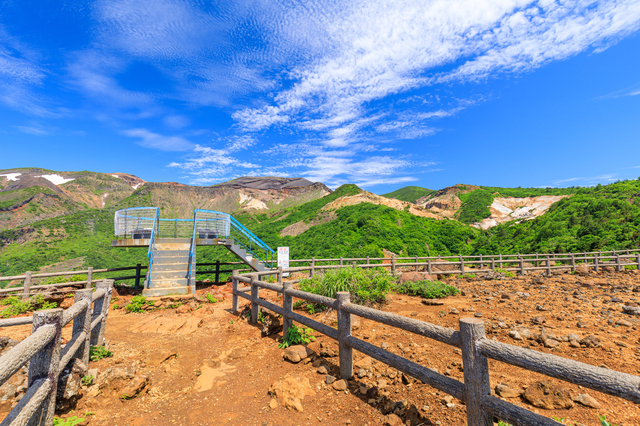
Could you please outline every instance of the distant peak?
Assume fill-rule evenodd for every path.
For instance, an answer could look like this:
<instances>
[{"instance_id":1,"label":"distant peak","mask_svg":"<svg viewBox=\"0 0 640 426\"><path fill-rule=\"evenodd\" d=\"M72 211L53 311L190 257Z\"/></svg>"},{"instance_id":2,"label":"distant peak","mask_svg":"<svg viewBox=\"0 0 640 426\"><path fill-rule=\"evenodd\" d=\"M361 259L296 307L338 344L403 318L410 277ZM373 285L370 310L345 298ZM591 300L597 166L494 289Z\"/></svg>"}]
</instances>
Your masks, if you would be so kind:
<instances>
[{"instance_id":1,"label":"distant peak","mask_svg":"<svg viewBox=\"0 0 640 426\"><path fill-rule=\"evenodd\" d=\"M304 178L267 177L242 177L226 182L214 185L216 187L232 187L237 189L244 188L259 189L263 190L272 189L276 190L295 187L304 187L313 185L314 183Z\"/></svg>"}]
</instances>

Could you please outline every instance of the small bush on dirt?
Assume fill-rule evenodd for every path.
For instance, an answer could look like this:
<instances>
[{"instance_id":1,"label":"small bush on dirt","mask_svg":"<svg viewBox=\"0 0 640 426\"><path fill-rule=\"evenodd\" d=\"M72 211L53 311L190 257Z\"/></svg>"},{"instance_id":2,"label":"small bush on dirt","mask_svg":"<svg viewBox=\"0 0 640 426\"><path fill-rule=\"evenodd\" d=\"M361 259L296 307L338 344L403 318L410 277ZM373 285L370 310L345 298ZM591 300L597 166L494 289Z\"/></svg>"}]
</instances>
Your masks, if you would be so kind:
<instances>
[{"instance_id":1,"label":"small bush on dirt","mask_svg":"<svg viewBox=\"0 0 640 426\"><path fill-rule=\"evenodd\" d=\"M86 276L80 275L74 275L72 276L65 276L51 277L38 283L38 285L54 284L72 282L86 281L87 280Z\"/></svg>"},{"instance_id":2,"label":"small bush on dirt","mask_svg":"<svg viewBox=\"0 0 640 426\"><path fill-rule=\"evenodd\" d=\"M601 423L601 426L618 426L616 425L611 423L606 420L606 415L602 415L604 416L599 416L599 419Z\"/></svg>"},{"instance_id":3,"label":"small bush on dirt","mask_svg":"<svg viewBox=\"0 0 640 426\"><path fill-rule=\"evenodd\" d=\"M496 268L495 271L501 273L502 273L506 276L505 277L511 278L516 277L516 275L515 273L511 271L507 271L506 269L500 268Z\"/></svg>"},{"instance_id":4,"label":"small bush on dirt","mask_svg":"<svg viewBox=\"0 0 640 426\"><path fill-rule=\"evenodd\" d=\"M217 303L218 301L217 299L213 297L214 296L207 292L206 297L210 304L211 303Z\"/></svg>"},{"instance_id":5,"label":"small bush on dirt","mask_svg":"<svg viewBox=\"0 0 640 426\"><path fill-rule=\"evenodd\" d=\"M416 282L407 282L398 284L394 287L396 292L413 296L418 296L429 299L442 298L452 295L459 294L460 292L457 288L439 281L420 281Z\"/></svg>"},{"instance_id":6,"label":"small bush on dirt","mask_svg":"<svg viewBox=\"0 0 640 426\"><path fill-rule=\"evenodd\" d=\"M367 270L360 268L347 267L328 271L324 274L318 274L311 278L303 278L300 282L300 290L329 297L334 299L339 291L349 291L353 303L365 305L369 305L386 301L387 294L391 291L393 278L385 268L372 268ZM325 308L321 306L314 306L315 311L320 311Z\"/></svg>"},{"instance_id":7,"label":"small bush on dirt","mask_svg":"<svg viewBox=\"0 0 640 426\"><path fill-rule=\"evenodd\" d=\"M152 302L146 302L146 297L141 295L137 295L139 296L133 296L130 301L125 307L126 310L131 313L132 312L143 312L143 308L145 304L150 305L152 305Z\"/></svg>"},{"instance_id":8,"label":"small bush on dirt","mask_svg":"<svg viewBox=\"0 0 640 426\"><path fill-rule=\"evenodd\" d=\"M83 377L82 376L81 383L86 386L87 386L92 384L94 379L93 375L87 375Z\"/></svg>"},{"instance_id":9,"label":"small bush on dirt","mask_svg":"<svg viewBox=\"0 0 640 426\"><path fill-rule=\"evenodd\" d=\"M309 328L299 327L295 325L291 325L288 329L287 334L283 337L283 342L279 344L279 348L284 349L290 346L295 345L303 344L304 345L310 343L311 341L315 341L315 337L310 334L314 331Z\"/></svg>"},{"instance_id":10,"label":"small bush on dirt","mask_svg":"<svg viewBox=\"0 0 640 426\"><path fill-rule=\"evenodd\" d=\"M73 416L65 419L62 419L58 417L54 417L53 425L56 426L73 426L77 425L81 423L86 419L82 418L78 418L77 416Z\"/></svg>"},{"instance_id":11,"label":"small bush on dirt","mask_svg":"<svg viewBox=\"0 0 640 426\"><path fill-rule=\"evenodd\" d=\"M0 305L10 306L0 312L0 317L7 318L23 314L28 311L57 308L58 304L54 302L46 302L41 294L37 294L28 299L23 300L18 296L12 296L0 301Z\"/></svg>"},{"instance_id":12,"label":"small bush on dirt","mask_svg":"<svg viewBox=\"0 0 640 426\"><path fill-rule=\"evenodd\" d=\"M471 273L466 273L468 274L463 274L462 277L464 278L471 279L476 277L476 275Z\"/></svg>"},{"instance_id":13,"label":"small bush on dirt","mask_svg":"<svg viewBox=\"0 0 640 426\"><path fill-rule=\"evenodd\" d=\"M91 346L90 349L90 361L96 362L104 358L110 357L114 354L113 353L102 346Z\"/></svg>"}]
</instances>

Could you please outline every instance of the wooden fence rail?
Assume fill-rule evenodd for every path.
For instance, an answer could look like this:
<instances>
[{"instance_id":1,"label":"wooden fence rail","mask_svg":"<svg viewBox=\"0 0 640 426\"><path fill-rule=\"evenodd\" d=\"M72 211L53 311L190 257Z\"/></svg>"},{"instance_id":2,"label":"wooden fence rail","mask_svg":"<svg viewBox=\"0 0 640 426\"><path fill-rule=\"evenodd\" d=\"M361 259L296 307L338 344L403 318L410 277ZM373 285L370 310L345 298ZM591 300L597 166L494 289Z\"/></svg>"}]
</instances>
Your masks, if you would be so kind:
<instances>
[{"instance_id":1,"label":"wooden fence rail","mask_svg":"<svg viewBox=\"0 0 640 426\"><path fill-rule=\"evenodd\" d=\"M134 288L141 288L140 284L144 276L141 271L149 268L138 263L136 266L101 269L88 268L87 270L34 274L28 270L24 275L0 277L0 282L19 280L23 280L23 287L16 287L0 288L0 295L15 292L22 291L21 297L24 299L28 298L31 292L49 288L63 287L81 285L88 289L100 280L93 277L94 274L111 272L135 270L136 275L108 278L112 280L120 280L135 279ZM215 282L219 282L221 274L227 273L231 274L234 270L224 270L219 267L229 265L245 265L245 262L223 262L217 261L212 263L201 263L197 265L201 267L210 266L215 266L215 270L204 270L196 271L196 275L215 275ZM71 276L74 275L87 275L87 280L81 281L73 281L61 283L38 285L34 284L32 280L35 278L45 278L65 276Z\"/></svg>"},{"instance_id":2,"label":"wooden fence rail","mask_svg":"<svg viewBox=\"0 0 640 426\"><path fill-rule=\"evenodd\" d=\"M340 375L344 380L353 378L353 353L354 349L423 382L464 402L467 410L467 425L472 426L492 426L494 417L514 425L556 425L560 423L513 404L504 401L491 395L487 357L493 359L622 398L640 404L640 377L593 366L556 356L487 339L483 320L476 318L461 318L457 330L350 303L349 292L338 292L336 299L292 289L292 281L283 282L283 273L304 270L313 271L314 265L309 267L284 269L244 274L234 271L232 278L233 291L232 310L237 313L239 306L239 298L250 300L252 321L257 323L260 306L283 316L283 336L294 320L338 341ZM368 343L351 335L351 314L432 339L461 349L464 375L464 383L436 372L417 363ZM317 321L294 312L292 308L292 297L320 304L337 311L337 330ZM267 289L282 294L282 306L278 306L259 297L259 289ZM276 275L278 283L260 281L261 276ZM330 265L321 268L326 269L342 266ZM240 282L250 285L240 288ZM365 264L358 266L369 267L374 266Z\"/></svg>"},{"instance_id":3,"label":"wooden fence rail","mask_svg":"<svg viewBox=\"0 0 640 426\"><path fill-rule=\"evenodd\" d=\"M28 362L28 388L24 396L0 424L0 426L23 426L28 425L49 426L53 425L58 382L58 377L74 358L80 359L87 369L89 364L90 347L104 345L104 334L113 285L113 280L102 280L97 283L95 292L91 289L86 289L76 292L74 304L65 311L61 308L37 311L30 317L0 320L0 327L32 323L33 333L0 358L0 386ZM62 328L73 321L72 337L63 348L60 343Z\"/></svg>"}]
</instances>

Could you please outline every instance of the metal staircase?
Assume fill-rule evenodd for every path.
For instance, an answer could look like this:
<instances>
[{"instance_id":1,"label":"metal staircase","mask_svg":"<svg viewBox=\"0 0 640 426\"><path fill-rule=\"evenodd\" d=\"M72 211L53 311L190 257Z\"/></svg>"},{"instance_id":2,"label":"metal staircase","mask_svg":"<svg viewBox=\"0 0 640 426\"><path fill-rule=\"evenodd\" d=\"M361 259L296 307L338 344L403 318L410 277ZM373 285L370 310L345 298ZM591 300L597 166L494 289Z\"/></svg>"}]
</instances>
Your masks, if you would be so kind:
<instances>
[{"instance_id":1,"label":"metal staircase","mask_svg":"<svg viewBox=\"0 0 640 426\"><path fill-rule=\"evenodd\" d=\"M214 211L195 209L193 219L159 219L159 209L154 207L140 207L116 211L115 217L115 235L125 239L116 241L112 246L119 247L148 246L149 265L144 287L143 294L149 296L195 293L195 280L196 246L223 245L255 271L263 271L275 267L275 252L266 244L229 214Z\"/></svg>"}]
</instances>

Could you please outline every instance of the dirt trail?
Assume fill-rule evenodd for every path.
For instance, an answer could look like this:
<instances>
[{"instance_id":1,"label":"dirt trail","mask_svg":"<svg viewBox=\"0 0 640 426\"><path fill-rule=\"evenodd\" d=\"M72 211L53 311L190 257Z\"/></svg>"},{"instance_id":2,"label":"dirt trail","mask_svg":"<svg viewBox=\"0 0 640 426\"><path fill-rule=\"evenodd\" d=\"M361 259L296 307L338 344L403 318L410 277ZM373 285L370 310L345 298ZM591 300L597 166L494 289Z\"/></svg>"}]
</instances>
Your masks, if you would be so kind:
<instances>
[{"instance_id":1,"label":"dirt trail","mask_svg":"<svg viewBox=\"0 0 640 426\"><path fill-rule=\"evenodd\" d=\"M309 347L324 357L311 357L295 365L285 360L276 340L281 334L261 338L261 329L230 313L230 297L223 301L180 315L173 309L126 315L122 309L110 311L106 335L114 356L89 365L102 371L115 366L131 364L150 379L150 384L138 397L127 399L95 393L88 387L73 414L95 413L89 417L91 425L344 425L377 425L393 421L392 410L402 415L414 406L423 418L423 424L464 425L466 421L465 407L462 403L424 384L416 382L381 364L356 353L356 376L342 392L326 383L326 373L317 371L323 365L329 374L338 377L337 344L322 335ZM490 281L471 279L450 279L464 294L447 298L438 306L424 305L421 299L392 294L384 310L457 329L459 317L481 314L490 337L501 341L636 375L640 372L638 345L639 320L622 314L619 300L633 304L640 289L640 275L625 273L585 277L565 275L545 279L528 277ZM519 391L542 379L563 387L574 397L587 392L602 408L588 408L576 402L573 408L548 410L532 407L521 397L506 399L546 416L567 417L567 424L598 425L597 415L606 414L609 420L621 426L640 425L640 407L636 404L490 360L492 390L499 382ZM463 380L461 355L457 349L413 334L365 320L354 321L353 335L459 380ZM309 383L308 394L300 401L304 412L283 408L281 398L273 400L268 390L275 382L287 378ZM534 335L542 330L559 340L557 346L549 347L534 338L515 340L508 332L526 328ZM598 347L573 347L561 338L572 333L597 336L602 342ZM31 327L14 327L1 332L17 340L26 337ZM335 321L335 312L314 315L330 325ZM274 293L261 290L261 294L279 304ZM541 316L545 317L543 324L535 324ZM615 325L620 320L628 321L626 325Z\"/></svg>"}]
</instances>

